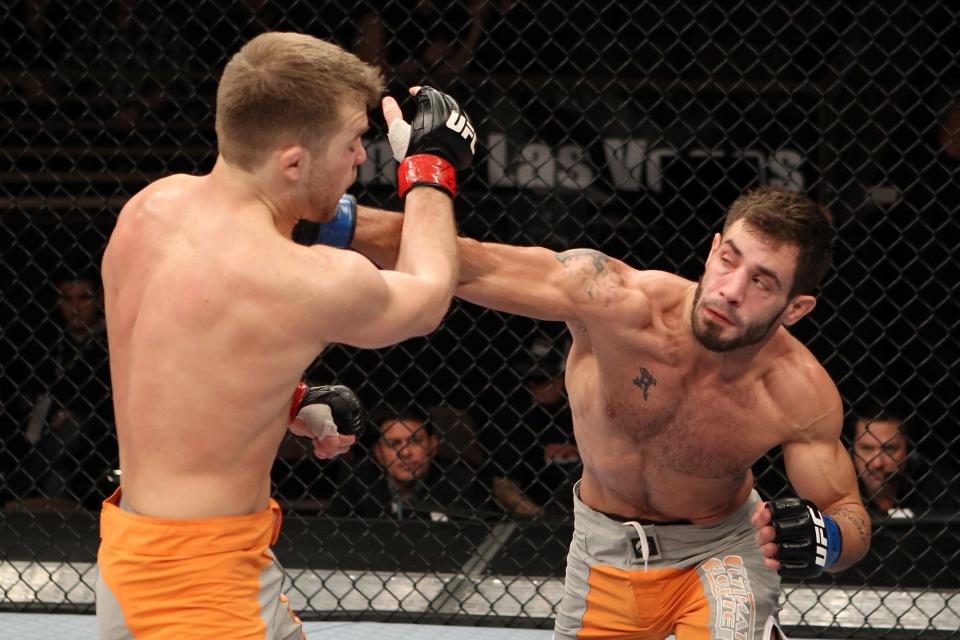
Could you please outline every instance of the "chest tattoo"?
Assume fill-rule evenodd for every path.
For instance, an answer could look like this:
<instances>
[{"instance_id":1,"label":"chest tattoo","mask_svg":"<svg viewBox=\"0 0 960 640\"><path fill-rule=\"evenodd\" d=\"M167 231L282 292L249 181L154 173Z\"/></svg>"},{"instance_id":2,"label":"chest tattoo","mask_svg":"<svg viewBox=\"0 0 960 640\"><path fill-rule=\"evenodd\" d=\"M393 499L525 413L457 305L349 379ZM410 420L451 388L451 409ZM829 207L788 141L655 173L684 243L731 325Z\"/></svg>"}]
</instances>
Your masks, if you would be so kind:
<instances>
[{"instance_id":1,"label":"chest tattoo","mask_svg":"<svg viewBox=\"0 0 960 640\"><path fill-rule=\"evenodd\" d=\"M651 386L656 386L657 382L653 376L646 368L640 367L639 370L639 375L632 380L633 384L643 389L644 401L648 400L648 392Z\"/></svg>"}]
</instances>

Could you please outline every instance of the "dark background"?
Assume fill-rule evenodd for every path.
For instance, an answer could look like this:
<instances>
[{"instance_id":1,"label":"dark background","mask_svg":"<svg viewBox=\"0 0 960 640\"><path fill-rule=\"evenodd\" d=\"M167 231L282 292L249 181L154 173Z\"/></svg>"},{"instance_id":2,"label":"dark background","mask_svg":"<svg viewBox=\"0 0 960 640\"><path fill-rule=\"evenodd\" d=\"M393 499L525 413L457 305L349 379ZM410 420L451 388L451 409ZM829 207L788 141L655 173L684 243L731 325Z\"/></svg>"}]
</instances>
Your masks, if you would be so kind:
<instances>
[{"instance_id":1,"label":"dark background","mask_svg":"<svg viewBox=\"0 0 960 640\"><path fill-rule=\"evenodd\" d=\"M960 96L958 9L950 3L865 0L843 3L808 0L777 7L775 3L589 2L514 3L491 0L480 18L469 2L435 2L421 11L409 3L146 2L50 2L5 2L0 33L0 284L0 401L0 502L18 503L32 488L23 476L25 395L57 337L55 274L94 271L122 203L151 180L173 172L206 173L217 155L212 123L215 82L227 58L249 37L266 30L295 30L334 40L349 49L361 46L376 21L383 26L382 60L395 97L412 85L430 81L456 96L473 118L481 145L478 162L463 178L457 209L462 232L476 238L559 248L592 246L639 268L665 269L698 278L710 239L730 203L743 189L775 183L803 191L830 207L840 234L834 264L814 313L793 329L833 375L849 408L867 399L904 408L917 443L912 468L944 467L951 482L960 451L956 427L958 384L952 370L958 359L958 158L944 150L940 135L949 108ZM371 410L412 401L421 406L449 405L470 415L483 443L523 441L524 417L504 418L503 408L522 382L512 367L537 335L562 343L564 328L501 314L456 301L438 333L377 352L331 346L309 372L312 379L351 385ZM959 529L955 519L931 512L916 521L879 524L869 559L835 579L844 584L957 587ZM71 544L39 546L22 530L41 516L10 511L0 528L15 544L0 546L1 559L55 557L91 560L96 541L84 527ZM335 464L280 460L274 474L280 497L326 501L335 492ZM360 202L398 209L386 158L374 153L353 190ZM480 514L416 566L439 567L490 521ZM778 451L756 465L759 489L768 497L787 489ZM475 23L481 34L460 67L429 59L429 42L464 46ZM524 525L533 549L566 546L563 518L543 526ZM341 566L357 558L346 535L341 548L316 566ZM491 572L522 573L508 549ZM562 575L562 553L554 561L531 572ZM286 563L310 562L313 556L292 546ZM619 167L609 151L643 150ZM95 504L110 487L101 484L83 500ZM385 137L373 114L370 146ZM321 509L289 518L318 518L329 524Z\"/></svg>"}]
</instances>

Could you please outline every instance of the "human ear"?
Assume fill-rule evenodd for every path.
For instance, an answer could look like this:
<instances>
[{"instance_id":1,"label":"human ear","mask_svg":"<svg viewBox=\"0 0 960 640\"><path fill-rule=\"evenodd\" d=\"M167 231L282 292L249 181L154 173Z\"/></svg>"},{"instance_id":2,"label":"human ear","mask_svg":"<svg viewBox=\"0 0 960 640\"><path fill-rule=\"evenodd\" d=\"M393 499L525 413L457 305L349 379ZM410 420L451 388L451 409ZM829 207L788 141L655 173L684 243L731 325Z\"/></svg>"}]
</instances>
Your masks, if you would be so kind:
<instances>
[{"instance_id":1,"label":"human ear","mask_svg":"<svg viewBox=\"0 0 960 640\"><path fill-rule=\"evenodd\" d=\"M292 145L279 150L276 159L278 171L286 180L293 182L298 182L303 176L308 174L309 164L309 155L305 149L299 145Z\"/></svg>"},{"instance_id":2,"label":"human ear","mask_svg":"<svg viewBox=\"0 0 960 640\"><path fill-rule=\"evenodd\" d=\"M790 302L781 317L782 324L786 326L790 326L812 311L816 305L816 298L811 295L798 295Z\"/></svg>"}]
</instances>

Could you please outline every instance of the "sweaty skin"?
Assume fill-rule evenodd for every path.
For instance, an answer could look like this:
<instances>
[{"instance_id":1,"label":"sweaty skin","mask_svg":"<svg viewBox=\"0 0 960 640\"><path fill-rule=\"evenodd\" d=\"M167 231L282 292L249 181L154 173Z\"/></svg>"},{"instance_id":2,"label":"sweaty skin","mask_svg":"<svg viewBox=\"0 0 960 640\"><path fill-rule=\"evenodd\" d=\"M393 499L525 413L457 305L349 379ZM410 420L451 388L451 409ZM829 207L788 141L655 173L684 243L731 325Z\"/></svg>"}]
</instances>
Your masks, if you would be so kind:
<instances>
[{"instance_id":1,"label":"sweaty skin","mask_svg":"<svg viewBox=\"0 0 960 640\"><path fill-rule=\"evenodd\" d=\"M792 324L813 307L808 296L788 305L785 290L793 275L796 250L764 242L739 222L723 237L716 235L704 272L702 304L693 311L697 283L663 272L638 270L596 251L579 249L558 253L543 248L502 245L460 238L461 271L456 296L480 305L537 319L566 322L573 339L566 367L566 381L576 438L583 463L581 499L594 510L634 518L661 520L687 519L703 526L718 522L742 505L754 486L750 466L772 448L782 445L789 478L798 495L812 501L837 520L843 535L843 553L831 570L842 570L862 557L869 545L869 521L861 503L851 462L839 439L843 408L836 386L814 356L782 326ZM379 211L362 211L353 247L383 266L391 264L398 220ZM758 319L772 320L768 334L755 344L720 353L706 349L693 335L692 318L720 339L732 335ZM768 512L760 505L752 518L767 566L779 569Z\"/></svg>"},{"instance_id":2,"label":"sweaty skin","mask_svg":"<svg viewBox=\"0 0 960 640\"><path fill-rule=\"evenodd\" d=\"M266 509L270 493L269 472L288 423L292 395L304 370L330 341L362 347L379 347L433 331L448 308L456 276L456 245L451 199L436 189L418 187L408 194L400 260L393 271L379 270L361 255L324 246L304 247L291 241L291 230L299 217L321 222L332 218L338 198L356 178L356 167L366 159L360 137L367 127L366 107L359 100L341 108L341 121L320 152L312 155L294 144L280 146L258 172L244 172L219 159L209 176L176 175L157 181L133 197L121 212L103 259L103 278L124 500L141 515L179 519L246 514ZM347 449L354 436L332 436L334 442L316 441L316 454L329 457ZM398 105L388 97L383 108L388 121L401 117Z\"/></svg>"}]
</instances>

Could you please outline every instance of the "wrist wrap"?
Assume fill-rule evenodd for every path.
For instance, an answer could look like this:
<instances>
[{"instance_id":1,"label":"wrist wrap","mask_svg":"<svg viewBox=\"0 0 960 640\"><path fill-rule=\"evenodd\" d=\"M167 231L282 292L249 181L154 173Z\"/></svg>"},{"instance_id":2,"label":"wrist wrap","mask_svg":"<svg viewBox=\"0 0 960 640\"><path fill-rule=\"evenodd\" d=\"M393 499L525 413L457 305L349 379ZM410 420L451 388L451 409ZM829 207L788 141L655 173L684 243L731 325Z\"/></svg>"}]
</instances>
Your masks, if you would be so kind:
<instances>
[{"instance_id":1,"label":"wrist wrap","mask_svg":"<svg viewBox=\"0 0 960 640\"><path fill-rule=\"evenodd\" d=\"M827 551L825 568L829 568L835 564L839 557L842 547L842 535L839 527L834 519L827 515L823 515L827 541Z\"/></svg>"},{"instance_id":2,"label":"wrist wrap","mask_svg":"<svg viewBox=\"0 0 960 640\"><path fill-rule=\"evenodd\" d=\"M404 198L409 189L415 186L428 186L442 190L452 197L456 195L456 171L450 162L438 156L430 154L417 154L405 158L400 164L398 170L398 190L400 197Z\"/></svg>"},{"instance_id":3,"label":"wrist wrap","mask_svg":"<svg viewBox=\"0 0 960 640\"><path fill-rule=\"evenodd\" d=\"M289 423L293 423L301 407L301 404L308 390L308 386L302 381L300 381L297 386L292 397L291 406L289 414Z\"/></svg>"}]
</instances>

